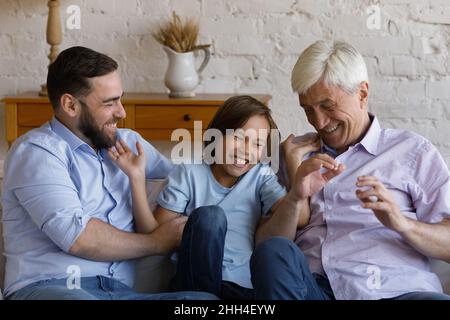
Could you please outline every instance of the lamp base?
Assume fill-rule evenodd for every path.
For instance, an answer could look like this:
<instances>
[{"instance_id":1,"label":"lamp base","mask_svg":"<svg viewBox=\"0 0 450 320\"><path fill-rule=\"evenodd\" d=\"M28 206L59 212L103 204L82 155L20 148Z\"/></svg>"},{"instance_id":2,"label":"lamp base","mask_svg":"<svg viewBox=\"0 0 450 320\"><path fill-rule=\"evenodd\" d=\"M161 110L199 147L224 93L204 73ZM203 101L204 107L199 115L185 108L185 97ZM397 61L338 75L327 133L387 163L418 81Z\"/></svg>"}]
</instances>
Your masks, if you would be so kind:
<instances>
[{"instance_id":1,"label":"lamp base","mask_svg":"<svg viewBox=\"0 0 450 320\"><path fill-rule=\"evenodd\" d=\"M41 90L39 92L39 96L48 96L48 93L46 84L42 84L41 86Z\"/></svg>"}]
</instances>

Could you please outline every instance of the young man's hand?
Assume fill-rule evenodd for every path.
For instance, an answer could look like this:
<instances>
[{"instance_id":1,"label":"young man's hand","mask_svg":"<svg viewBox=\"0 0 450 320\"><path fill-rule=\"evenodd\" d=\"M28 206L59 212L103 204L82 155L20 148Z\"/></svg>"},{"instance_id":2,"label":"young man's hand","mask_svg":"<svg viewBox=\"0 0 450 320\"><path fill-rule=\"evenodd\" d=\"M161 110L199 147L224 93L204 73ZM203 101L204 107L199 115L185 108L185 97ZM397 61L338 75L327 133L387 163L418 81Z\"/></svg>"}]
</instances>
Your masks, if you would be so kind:
<instances>
[{"instance_id":1,"label":"young man's hand","mask_svg":"<svg viewBox=\"0 0 450 320\"><path fill-rule=\"evenodd\" d=\"M180 245L184 228L187 221L187 217L182 215L165 222L159 225L150 235L153 239L158 247L158 251L161 255L170 253L176 250Z\"/></svg>"}]
</instances>

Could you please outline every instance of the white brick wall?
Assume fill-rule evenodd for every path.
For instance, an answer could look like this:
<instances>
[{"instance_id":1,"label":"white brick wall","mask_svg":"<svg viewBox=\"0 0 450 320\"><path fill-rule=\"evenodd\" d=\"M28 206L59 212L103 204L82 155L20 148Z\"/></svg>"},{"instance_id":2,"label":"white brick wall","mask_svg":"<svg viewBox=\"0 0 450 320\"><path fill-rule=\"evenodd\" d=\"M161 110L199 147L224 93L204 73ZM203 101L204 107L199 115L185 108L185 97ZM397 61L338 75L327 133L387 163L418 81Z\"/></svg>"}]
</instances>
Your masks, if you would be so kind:
<instances>
[{"instance_id":1,"label":"white brick wall","mask_svg":"<svg viewBox=\"0 0 450 320\"><path fill-rule=\"evenodd\" d=\"M413 130L427 137L439 148L446 160L450 165L450 125L450 57L449 53L450 31L450 0L362 0L334 1L330 0L89 0L61 0L61 14L64 28L67 6L77 3L81 8L81 30L64 30L63 49L73 45L84 45L109 54L118 60L125 90L159 92L164 90L163 79L167 61L163 51L150 35L155 24L170 15L172 9L180 14L198 17L201 24L201 41L212 44L213 58L204 73L198 92L268 93L273 95L273 110L284 137L290 132L301 133L311 129L297 105L297 98L290 90L290 72L300 52L316 39L342 39L350 42L364 54L369 68L371 94L370 109L377 114L385 125ZM46 77L48 47L45 40L45 32L47 9L45 0L2 0L0 14L0 98L28 90L37 90ZM381 17L380 29L367 29L367 8L373 4L379 5ZM0 159L4 157L6 146L3 124L0 128ZM0 108L0 121L4 124L4 109Z\"/></svg>"}]
</instances>

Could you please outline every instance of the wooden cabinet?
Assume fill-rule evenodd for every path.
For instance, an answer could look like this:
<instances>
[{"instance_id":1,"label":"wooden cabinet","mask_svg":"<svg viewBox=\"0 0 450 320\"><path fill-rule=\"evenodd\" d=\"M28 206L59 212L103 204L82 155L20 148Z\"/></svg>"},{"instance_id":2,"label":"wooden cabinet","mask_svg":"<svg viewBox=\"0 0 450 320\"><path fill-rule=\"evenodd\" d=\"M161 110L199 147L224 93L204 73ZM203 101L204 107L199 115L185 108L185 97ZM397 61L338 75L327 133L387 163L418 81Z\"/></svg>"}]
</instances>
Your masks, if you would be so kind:
<instances>
[{"instance_id":1,"label":"wooden cabinet","mask_svg":"<svg viewBox=\"0 0 450 320\"><path fill-rule=\"evenodd\" d=\"M165 94L125 93L122 100L127 116L118 126L137 130L146 140L170 140L172 131L178 128L188 129L193 135L194 121L202 121L203 129L205 129L216 111L231 94L199 94L195 97L179 99L170 98ZM6 138L9 146L19 136L28 131L41 125L52 118L53 110L48 99L32 92L19 95L7 97L3 99L6 109ZM271 95L252 95L267 105L271 98Z\"/></svg>"}]
</instances>

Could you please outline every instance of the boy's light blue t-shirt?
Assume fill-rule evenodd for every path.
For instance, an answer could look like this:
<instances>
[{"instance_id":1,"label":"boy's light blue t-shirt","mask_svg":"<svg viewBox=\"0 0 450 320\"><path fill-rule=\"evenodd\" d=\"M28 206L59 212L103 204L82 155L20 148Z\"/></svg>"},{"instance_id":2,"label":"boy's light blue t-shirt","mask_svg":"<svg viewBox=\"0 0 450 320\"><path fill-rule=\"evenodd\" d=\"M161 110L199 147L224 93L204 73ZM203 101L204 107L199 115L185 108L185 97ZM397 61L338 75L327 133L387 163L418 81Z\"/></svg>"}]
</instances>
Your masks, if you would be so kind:
<instances>
[{"instance_id":1,"label":"boy's light blue t-shirt","mask_svg":"<svg viewBox=\"0 0 450 320\"><path fill-rule=\"evenodd\" d=\"M209 205L218 205L225 211L228 227L225 239L224 257L222 270L223 280L230 281L247 288L253 288L251 281L249 264L251 255L254 249L254 239L256 228L262 216L268 214L274 203L286 194L285 188L281 185L269 165L257 164L248 172L239 179L238 183L231 188L227 188L219 184L213 175L208 164L182 164L175 167L169 176L167 185L158 197L159 205L169 210L188 215L196 208Z\"/></svg>"}]
</instances>

